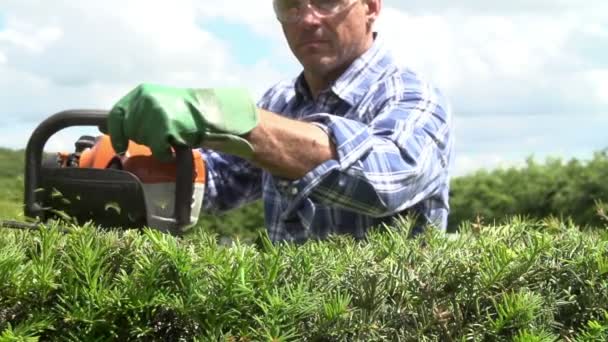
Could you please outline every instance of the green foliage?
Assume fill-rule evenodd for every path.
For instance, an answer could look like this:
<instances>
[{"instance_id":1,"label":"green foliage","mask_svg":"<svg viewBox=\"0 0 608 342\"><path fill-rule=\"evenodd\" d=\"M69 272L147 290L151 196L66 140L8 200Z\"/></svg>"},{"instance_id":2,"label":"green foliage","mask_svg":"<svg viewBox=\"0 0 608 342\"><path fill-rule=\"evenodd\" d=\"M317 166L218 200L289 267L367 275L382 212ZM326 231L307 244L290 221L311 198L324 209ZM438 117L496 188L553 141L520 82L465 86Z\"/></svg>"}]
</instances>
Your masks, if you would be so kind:
<instances>
[{"instance_id":1,"label":"green foliage","mask_svg":"<svg viewBox=\"0 0 608 342\"><path fill-rule=\"evenodd\" d=\"M542 165L529 158L526 167L519 169L513 168L490 171L479 171L472 175L454 179L451 185L452 195L450 199L451 211L449 219L450 223L450 230L454 231L463 222L479 218L486 222L503 222L514 215L519 215L539 219L553 216L573 220L577 225L598 227L605 219L598 215L599 203L608 203L608 150L595 153L590 161L584 163L575 159L565 162L558 159L551 159Z\"/></svg>"},{"instance_id":2,"label":"green foliage","mask_svg":"<svg viewBox=\"0 0 608 342\"><path fill-rule=\"evenodd\" d=\"M21 150L17 151L0 148L0 217L4 218L8 217L15 218L19 216L22 207L23 189L24 159L24 151Z\"/></svg>"},{"instance_id":3,"label":"green foliage","mask_svg":"<svg viewBox=\"0 0 608 342\"><path fill-rule=\"evenodd\" d=\"M228 239L233 239L238 238L242 241L247 242L252 242L265 228L263 205L261 201L257 201L226 213L213 215L212 214L202 213L200 217L201 226L208 231L216 233Z\"/></svg>"},{"instance_id":4,"label":"green foliage","mask_svg":"<svg viewBox=\"0 0 608 342\"><path fill-rule=\"evenodd\" d=\"M13 150L0 147L0 179L11 178L18 176L23 174L24 160L24 150Z\"/></svg>"},{"instance_id":5,"label":"green foliage","mask_svg":"<svg viewBox=\"0 0 608 342\"><path fill-rule=\"evenodd\" d=\"M220 216L202 215L200 225L189 235L179 239L153 231L100 231L90 224L82 227L51 222L35 232L0 229L0 341L80 340L321 341L604 341L608 340L608 199L608 150L596 153L590 162L550 160L541 165L530 158L525 168L484 171L452 180L450 230L460 230L460 235L444 235L430 231L416 238L407 238L411 224L405 221L394 227L373 231L365 243L342 237L301 245L271 244L265 236L261 201ZM0 150L0 218L22 219L23 151Z\"/></svg>"},{"instance_id":6,"label":"green foliage","mask_svg":"<svg viewBox=\"0 0 608 342\"><path fill-rule=\"evenodd\" d=\"M505 222L515 215L538 219L556 217L566 220L571 220L582 227L597 227L608 221L608 181L608 150L595 153L590 161L584 162L574 159L567 161L556 159L550 159L541 164L529 158L525 167L482 171L466 176L454 178L451 184L449 232L457 231L459 226L468 221L497 222ZM207 228L222 235L233 237L237 236L250 242L264 226L262 202L256 202L244 207L219 216L202 215L202 220Z\"/></svg>"},{"instance_id":7,"label":"green foliage","mask_svg":"<svg viewBox=\"0 0 608 342\"><path fill-rule=\"evenodd\" d=\"M483 226L465 222L459 235L444 235L432 230L415 238L408 237L411 225L406 219L394 227L374 230L365 241L357 241L345 236L301 245L273 244L263 234L255 244L243 244L237 240L230 247L218 244L217 237L199 229L183 239L153 231L101 231L90 225L82 227L53 223L31 232L0 229L0 341L74 340L294 341L298 340L321 341L557 341L605 341L608 337L608 237L605 230L583 231L578 227L556 219L534 221L515 218L503 225Z\"/></svg>"},{"instance_id":8,"label":"green foliage","mask_svg":"<svg viewBox=\"0 0 608 342\"><path fill-rule=\"evenodd\" d=\"M477 172L471 175L455 178L451 184L449 231L455 231L466 221L503 222L514 215L519 215L535 219L557 217L566 220L570 219L578 225L596 227L608 221L608 181L608 149L596 153L590 161L582 162L575 159L565 162L559 159L549 159L542 165L529 158L526 167ZM227 240L238 238L245 242L252 242L264 227L263 205L258 201L222 215L201 214L205 229L223 236ZM20 218L22 205L23 173L23 151L14 151L0 148L0 218Z\"/></svg>"}]
</instances>

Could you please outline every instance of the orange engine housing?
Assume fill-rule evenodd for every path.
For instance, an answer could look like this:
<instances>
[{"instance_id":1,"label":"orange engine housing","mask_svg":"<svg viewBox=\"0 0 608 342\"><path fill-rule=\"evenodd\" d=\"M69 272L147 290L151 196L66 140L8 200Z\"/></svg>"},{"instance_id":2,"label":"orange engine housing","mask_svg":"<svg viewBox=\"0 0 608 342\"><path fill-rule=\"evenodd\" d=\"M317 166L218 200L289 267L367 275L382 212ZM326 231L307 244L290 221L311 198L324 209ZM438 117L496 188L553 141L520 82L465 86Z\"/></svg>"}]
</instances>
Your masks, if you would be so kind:
<instances>
[{"instance_id":1,"label":"orange engine housing","mask_svg":"<svg viewBox=\"0 0 608 342\"><path fill-rule=\"evenodd\" d=\"M175 182L176 176L176 164L173 162L162 162L157 159L152 157L152 152L147 146L141 145L130 141L126 152L122 155L118 155L113 148L109 135L101 135L97 139L93 147L83 150L79 156L78 167L85 168L94 168L101 169L117 167L121 169L132 173L138 177L142 183L150 184L157 183ZM204 184L206 175L204 162L200 153L193 149L193 159L195 170L195 177L194 182ZM68 160L70 155L67 153L59 153L59 162L62 167L68 167Z\"/></svg>"},{"instance_id":2,"label":"orange engine housing","mask_svg":"<svg viewBox=\"0 0 608 342\"><path fill-rule=\"evenodd\" d=\"M137 177L143 189L146 211L147 225L160 230L175 232L177 228L182 231L189 228L197 222L202 205L204 196L206 176L205 164L200 151L192 150L194 170L193 189L193 196L191 202L190 221L187 227L176 227L174 218L175 208L175 198L177 171L177 162L162 162L152 156L151 150L147 147L130 141L127 151L120 156L113 149L109 135L102 135L94 139L94 143L83 149L72 154L58 153L58 163L60 167L71 168L69 167L103 169L119 169L130 173Z\"/></svg>"}]
</instances>

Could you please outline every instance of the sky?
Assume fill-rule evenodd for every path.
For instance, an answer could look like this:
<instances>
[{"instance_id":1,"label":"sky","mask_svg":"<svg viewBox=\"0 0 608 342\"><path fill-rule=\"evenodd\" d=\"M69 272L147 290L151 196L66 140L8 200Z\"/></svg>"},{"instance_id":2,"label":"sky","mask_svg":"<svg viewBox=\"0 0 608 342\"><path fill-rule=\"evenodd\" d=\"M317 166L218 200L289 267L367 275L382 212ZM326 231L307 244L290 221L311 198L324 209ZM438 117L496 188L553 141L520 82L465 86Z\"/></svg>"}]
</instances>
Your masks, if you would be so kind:
<instances>
[{"instance_id":1,"label":"sky","mask_svg":"<svg viewBox=\"0 0 608 342\"><path fill-rule=\"evenodd\" d=\"M477 170L521 165L530 155L540 162L549 157L587 159L608 145L608 0L514 0L510 1L450 0L431 0L421 1L385 0L376 28L400 62L430 81L447 96L452 105L456 138L453 171L454 175L464 175ZM67 109L109 109L120 97L139 84L147 82L187 87L243 86L257 98L268 88L279 81L297 76L301 69L286 44L279 24L274 17L271 0L236 0L219 2L204 0L108 0L104 1L56 0L51 3L40 0L2 0L0 7L0 147L24 148L31 133L40 122L52 114ZM68 129L53 137L46 146L48 151L70 150L79 134L99 134L85 129Z\"/></svg>"}]
</instances>

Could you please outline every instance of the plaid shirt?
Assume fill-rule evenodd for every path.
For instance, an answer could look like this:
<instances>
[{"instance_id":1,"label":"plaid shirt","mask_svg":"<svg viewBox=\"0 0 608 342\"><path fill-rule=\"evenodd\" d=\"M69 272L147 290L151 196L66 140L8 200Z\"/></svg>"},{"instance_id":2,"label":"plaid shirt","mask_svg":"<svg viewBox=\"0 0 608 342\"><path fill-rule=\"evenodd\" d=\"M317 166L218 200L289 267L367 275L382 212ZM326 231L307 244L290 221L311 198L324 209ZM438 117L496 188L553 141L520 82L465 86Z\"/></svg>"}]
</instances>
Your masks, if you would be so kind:
<instances>
[{"instance_id":1,"label":"plaid shirt","mask_svg":"<svg viewBox=\"0 0 608 342\"><path fill-rule=\"evenodd\" d=\"M225 211L257 199L263 198L266 227L272 240L301 242L311 238L323 239L329 235L347 233L362 239L368 228L389 222L400 214L413 213L418 217L419 230L429 224L445 231L447 225L449 182L448 168L451 162L452 139L450 110L447 101L440 93L409 70L399 66L377 37L371 48L356 60L331 87L320 93L316 101L311 96L302 74L294 80L280 83L268 90L258 103L259 107L294 119L317 123L327 130L337 147L338 159L325 162L313 169L301 179L293 181L274 176L242 159L208 150L202 151L209 171L203 209L210 211Z\"/></svg>"}]
</instances>

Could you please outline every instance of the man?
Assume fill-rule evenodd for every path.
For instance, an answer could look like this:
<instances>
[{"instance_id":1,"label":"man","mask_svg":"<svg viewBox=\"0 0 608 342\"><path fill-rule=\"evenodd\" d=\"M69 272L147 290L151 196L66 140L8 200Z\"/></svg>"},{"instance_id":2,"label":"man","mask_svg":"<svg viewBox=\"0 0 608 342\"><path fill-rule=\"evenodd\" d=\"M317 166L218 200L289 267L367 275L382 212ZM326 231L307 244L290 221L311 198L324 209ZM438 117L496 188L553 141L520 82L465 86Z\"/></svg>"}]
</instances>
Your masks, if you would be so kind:
<instances>
[{"instance_id":1,"label":"man","mask_svg":"<svg viewBox=\"0 0 608 342\"><path fill-rule=\"evenodd\" d=\"M451 116L446 99L411 71L399 67L372 27L381 10L382 0L273 0L274 9L290 48L303 67L303 73L293 81L279 84L270 89L255 106L245 91L238 89L184 89L145 85L136 88L116 104L110 113L108 127L116 151L125 151L129 139L150 146L154 154L163 159L170 158L171 143L201 147L208 169L208 181L203 210L225 211L260 198L264 200L266 226L272 241L304 241L310 238L324 238L331 234L347 233L362 239L370 227L389 222L397 216L410 213L418 217L419 229L429 224L439 229L447 228L449 167L452 147Z\"/></svg>"}]
</instances>

